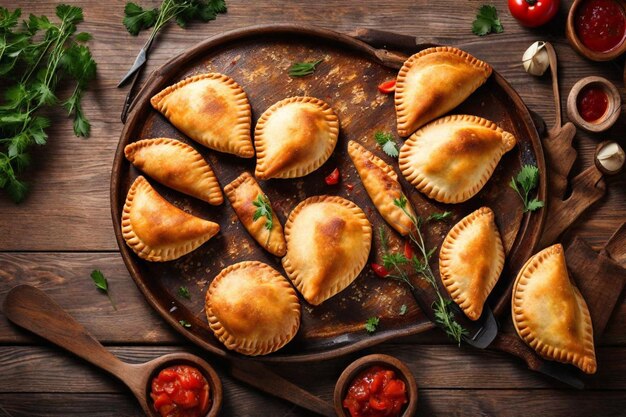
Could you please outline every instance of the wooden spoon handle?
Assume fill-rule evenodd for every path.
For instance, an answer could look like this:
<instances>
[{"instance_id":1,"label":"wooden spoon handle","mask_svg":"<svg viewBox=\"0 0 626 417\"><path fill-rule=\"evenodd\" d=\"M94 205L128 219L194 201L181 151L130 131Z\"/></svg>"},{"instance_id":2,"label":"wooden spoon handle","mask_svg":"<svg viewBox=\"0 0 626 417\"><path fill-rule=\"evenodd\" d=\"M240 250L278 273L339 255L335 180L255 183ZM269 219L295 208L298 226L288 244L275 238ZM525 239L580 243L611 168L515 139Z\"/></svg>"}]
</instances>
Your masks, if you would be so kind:
<instances>
[{"instance_id":1,"label":"wooden spoon handle","mask_svg":"<svg viewBox=\"0 0 626 417\"><path fill-rule=\"evenodd\" d=\"M301 388L275 373L262 364L248 360L231 362L231 375L236 379L246 383L264 392L286 400L303 408L324 416L331 417L335 417L336 413L332 405Z\"/></svg>"},{"instance_id":2,"label":"wooden spoon handle","mask_svg":"<svg viewBox=\"0 0 626 417\"><path fill-rule=\"evenodd\" d=\"M85 330L85 328L66 312L54 301L42 291L29 285L19 285L10 290L5 299L3 307L3 311L7 318L14 323L73 353L91 363L120 378L128 369L129 365L122 362L107 350Z\"/></svg>"}]
</instances>

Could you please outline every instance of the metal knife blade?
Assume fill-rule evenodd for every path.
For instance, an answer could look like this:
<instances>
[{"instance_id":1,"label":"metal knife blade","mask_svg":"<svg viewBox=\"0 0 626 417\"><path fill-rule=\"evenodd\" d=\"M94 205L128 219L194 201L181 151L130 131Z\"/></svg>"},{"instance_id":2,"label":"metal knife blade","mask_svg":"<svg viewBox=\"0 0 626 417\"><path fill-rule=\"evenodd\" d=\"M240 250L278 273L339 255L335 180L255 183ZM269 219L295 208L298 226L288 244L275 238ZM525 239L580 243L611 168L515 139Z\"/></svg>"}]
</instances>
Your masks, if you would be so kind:
<instances>
[{"instance_id":1,"label":"metal knife blade","mask_svg":"<svg viewBox=\"0 0 626 417\"><path fill-rule=\"evenodd\" d=\"M470 320L455 303L450 303L455 320L467 331L467 335L462 336L462 340L473 347L483 349L490 345L496 337L498 333L498 324L490 307L486 303L481 316L477 321ZM436 299L435 292L429 287L425 288L413 279L414 286L410 287L412 294L422 311L429 320L442 329L442 327L439 322L436 320L432 306Z\"/></svg>"},{"instance_id":2,"label":"metal knife blade","mask_svg":"<svg viewBox=\"0 0 626 417\"><path fill-rule=\"evenodd\" d=\"M145 45L139 52L133 64L129 70L124 77L120 81L117 86L119 88L125 85L127 81L131 79L135 73L141 69L145 64L147 60L147 49Z\"/></svg>"}]
</instances>

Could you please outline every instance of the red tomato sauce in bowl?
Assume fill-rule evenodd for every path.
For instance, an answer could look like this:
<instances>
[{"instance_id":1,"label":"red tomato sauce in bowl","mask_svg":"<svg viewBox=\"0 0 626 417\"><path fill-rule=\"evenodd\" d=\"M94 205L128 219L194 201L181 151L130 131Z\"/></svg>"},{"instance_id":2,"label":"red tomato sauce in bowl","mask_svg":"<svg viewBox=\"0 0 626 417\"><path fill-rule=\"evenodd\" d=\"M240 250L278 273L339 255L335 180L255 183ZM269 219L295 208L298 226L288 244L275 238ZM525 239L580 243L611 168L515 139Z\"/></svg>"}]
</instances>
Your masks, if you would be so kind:
<instances>
[{"instance_id":1,"label":"red tomato sauce in bowl","mask_svg":"<svg viewBox=\"0 0 626 417\"><path fill-rule=\"evenodd\" d=\"M373 366L358 374L351 383L343 402L343 407L347 409L350 413L351 417L399 417L403 411L404 405L408 402L405 382L397 378L394 371L380 366Z\"/></svg>"},{"instance_id":2,"label":"red tomato sauce in bowl","mask_svg":"<svg viewBox=\"0 0 626 417\"><path fill-rule=\"evenodd\" d=\"M608 95L601 86L590 84L582 89L579 94L576 101L576 106L579 113L584 120L588 122L595 122L604 116L609 106L609 97Z\"/></svg>"},{"instance_id":3,"label":"red tomato sauce in bowl","mask_svg":"<svg viewBox=\"0 0 626 417\"><path fill-rule=\"evenodd\" d=\"M152 382L150 395L153 400L154 409L163 417L205 417L211 405L210 391L208 382L199 370L193 367L184 365L178 365L162 369L157 376L153 378Z\"/></svg>"},{"instance_id":4,"label":"red tomato sauce in bowl","mask_svg":"<svg viewBox=\"0 0 626 417\"><path fill-rule=\"evenodd\" d=\"M620 3L614 0L587 0L579 6L575 16L575 30L581 42L589 49L596 52L608 52L614 49L623 43L626 37L626 12Z\"/></svg>"}]
</instances>

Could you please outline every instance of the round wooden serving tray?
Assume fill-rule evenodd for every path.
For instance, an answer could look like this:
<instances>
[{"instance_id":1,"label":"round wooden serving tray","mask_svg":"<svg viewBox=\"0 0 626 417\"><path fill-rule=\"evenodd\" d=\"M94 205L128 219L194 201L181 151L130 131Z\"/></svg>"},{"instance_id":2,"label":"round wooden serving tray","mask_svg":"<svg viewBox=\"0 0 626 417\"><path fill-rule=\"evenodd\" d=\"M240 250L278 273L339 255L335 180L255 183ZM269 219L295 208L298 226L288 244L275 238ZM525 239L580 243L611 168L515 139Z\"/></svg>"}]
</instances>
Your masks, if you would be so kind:
<instances>
[{"instance_id":1,"label":"round wooden serving tray","mask_svg":"<svg viewBox=\"0 0 626 417\"><path fill-rule=\"evenodd\" d=\"M141 91L121 135L113 167L111 187L112 215L118 245L129 272L152 307L179 332L198 345L217 355L237 357L235 353L226 350L209 329L204 310L205 292L212 279L226 266L245 260L260 260L283 272L279 259L267 253L252 239L241 225L227 200L222 206L214 207L150 181L168 201L193 214L220 224L220 233L195 251L175 261L160 263L147 262L136 256L121 237L120 219L128 188L139 173L124 157L123 149L127 144L144 138L171 137L188 143L202 153L212 166L223 187L245 170L254 172L255 159L242 159L207 149L185 137L149 104L149 99L164 88L194 74L209 72L224 73L238 82L247 93L252 109L254 126L259 116L272 104L286 97L304 95L318 97L331 105L341 120L340 136L334 153L324 165L311 174L299 179L260 181L283 225L291 210L306 197L323 194L338 195L353 201L364 209L375 231L369 262L380 262L379 226L387 230L392 247L401 248L402 241L385 223L371 202L347 154L348 139L356 140L397 168L397 162L383 154L374 141L374 133L379 130L396 133L393 96L377 92L377 84L395 77L404 57L395 57L351 37L328 30L300 25L273 25L247 28L226 33L204 41L169 61L149 77ZM489 182L474 198L460 205L445 205L425 198L400 176L405 192L423 218L434 212L453 211L452 218L442 222L429 222L424 229L429 247L438 246L452 226L464 216L485 204L493 209L508 253L505 270L489 301L497 314L506 306L515 274L532 252L540 236L544 212L523 215L521 201L508 184L523 163L537 165L541 172L539 198L545 201L545 164L540 141L527 109L519 97L502 77L495 72L488 81L453 112L478 115L490 119L517 137L518 145L503 157ZM420 311L410 293L398 282L377 278L367 264L357 279L344 291L315 308L302 300L302 321L300 330L292 342L276 353L258 359L266 361L302 362L331 358L394 338L423 332L433 327ZM323 59L314 74L301 78L289 78L287 71L291 63ZM339 185L327 186L323 180L337 166L342 176ZM370 335L364 329L365 320L374 316L381 318L378 330ZM176 294L180 286L186 286L192 295L189 300ZM191 323L189 329L179 325L180 319ZM432 265L437 274L436 255Z\"/></svg>"}]
</instances>

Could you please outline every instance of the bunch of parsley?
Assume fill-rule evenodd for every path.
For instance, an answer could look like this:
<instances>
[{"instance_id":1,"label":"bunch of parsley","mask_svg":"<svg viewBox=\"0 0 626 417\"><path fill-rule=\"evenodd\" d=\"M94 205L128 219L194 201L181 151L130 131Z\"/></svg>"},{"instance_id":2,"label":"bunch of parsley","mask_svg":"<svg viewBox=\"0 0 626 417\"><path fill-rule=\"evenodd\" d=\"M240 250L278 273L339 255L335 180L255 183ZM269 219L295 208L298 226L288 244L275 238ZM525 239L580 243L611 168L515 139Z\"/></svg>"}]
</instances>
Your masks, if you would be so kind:
<instances>
[{"instance_id":1,"label":"bunch of parsley","mask_svg":"<svg viewBox=\"0 0 626 417\"><path fill-rule=\"evenodd\" d=\"M143 29L153 28L150 38L154 38L156 35L169 21L174 20L179 26L184 28L189 21L196 19L205 22L215 19L218 13L222 13L226 12L225 0L163 0L159 8L148 9L144 9L139 5L132 2L128 2L125 7L125 15L123 19L123 23L129 33L136 37Z\"/></svg>"},{"instance_id":2,"label":"bunch of parsley","mask_svg":"<svg viewBox=\"0 0 626 417\"><path fill-rule=\"evenodd\" d=\"M17 25L21 14L20 8L13 11L0 7L0 77L3 82L4 91L0 107L0 185L16 203L26 198L28 187L19 177L30 162L29 148L34 145L44 145L49 137L44 129L50 127L50 120L40 112L43 108L61 105L74 120L73 125L75 135L85 137L89 135L90 125L83 113L80 102L83 92L89 81L95 77L96 65L87 46L82 44L92 37L86 33L76 33L76 25L83 20L82 8L61 4L56 7L56 14L60 21L57 25L45 16L30 15L21 25ZM73 91L69 98L61 100L56 96L57 88L64 79L74 83Z\"/></svg>"}]
</instances>

